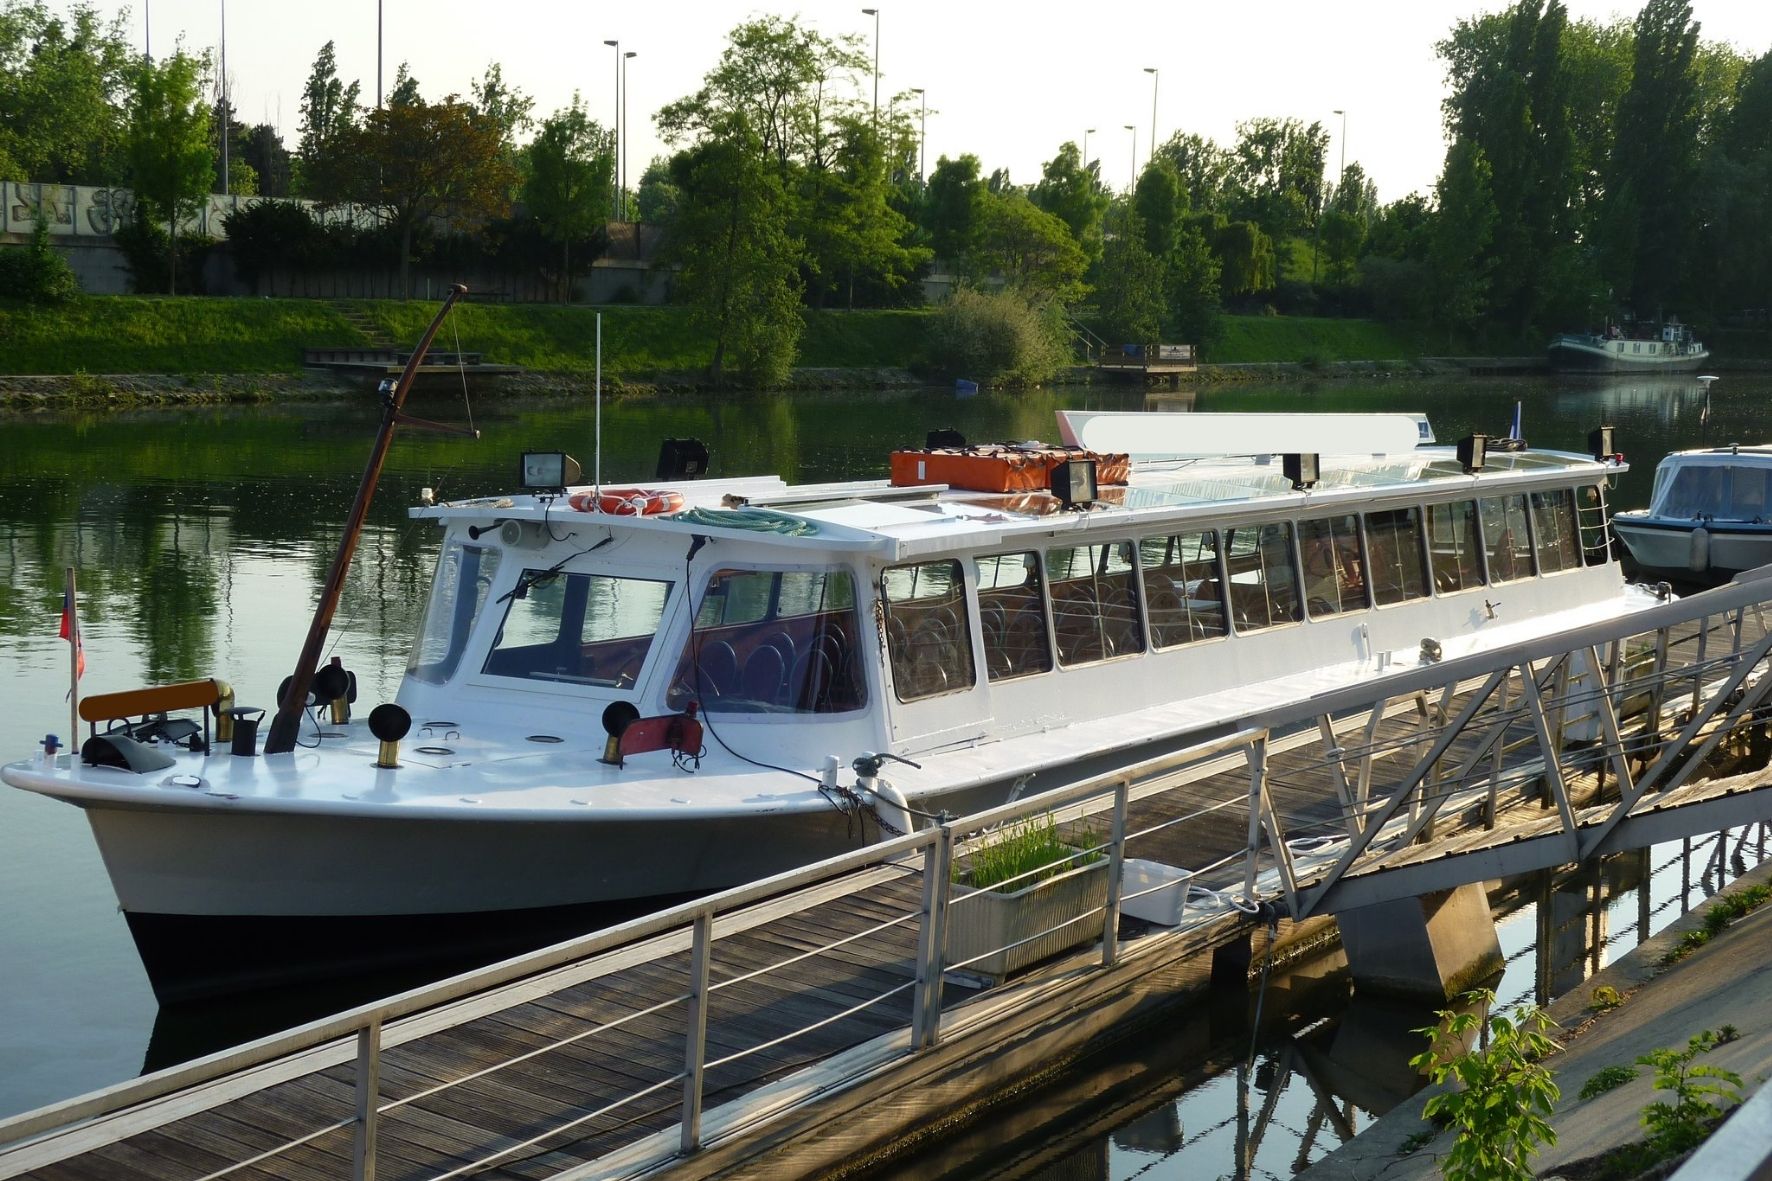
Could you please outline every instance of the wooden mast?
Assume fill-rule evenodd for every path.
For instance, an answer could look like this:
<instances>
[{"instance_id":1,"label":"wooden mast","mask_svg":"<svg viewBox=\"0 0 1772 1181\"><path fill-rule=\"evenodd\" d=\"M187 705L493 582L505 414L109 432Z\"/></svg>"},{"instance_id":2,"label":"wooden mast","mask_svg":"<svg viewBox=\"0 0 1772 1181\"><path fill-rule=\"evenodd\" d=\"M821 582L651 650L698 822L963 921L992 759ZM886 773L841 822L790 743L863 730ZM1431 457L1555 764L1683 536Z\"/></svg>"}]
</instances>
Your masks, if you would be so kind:
<instances>
[{"instance_id":1,"label":"wooden mast","mask_svg":"<svg viewBox=\"0 0 1772 1181\"><path fill-rule=\"evenodd\" d=\"M318 605L289 686L270 727L264 750L266 755L292 752L320 655L342 592L343 586L397 422L401 421L404 401L430 345L456 300L467 292L463 284L454 284L385 400L384 415Z\"/></svg>"}]
</instances>

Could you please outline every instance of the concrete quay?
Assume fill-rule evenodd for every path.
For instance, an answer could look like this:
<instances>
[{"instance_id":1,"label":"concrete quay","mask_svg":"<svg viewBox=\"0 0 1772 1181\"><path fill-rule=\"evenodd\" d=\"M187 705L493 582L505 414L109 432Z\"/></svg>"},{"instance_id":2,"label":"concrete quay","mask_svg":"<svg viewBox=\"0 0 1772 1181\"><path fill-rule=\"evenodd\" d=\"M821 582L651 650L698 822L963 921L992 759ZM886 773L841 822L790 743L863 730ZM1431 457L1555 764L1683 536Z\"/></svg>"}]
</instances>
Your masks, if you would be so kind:
<instances>
[{"instance_id":1,"label":"concrete quay","mask_svg":"<svg viewBox=\"0 0 1772 1181\"><path fill-rule=\"evenodd\" d=\"M1578 1098L1582 1085L1604 1066L1632 1064L1638 1056L1658 1048L1683 1048L1691 1035L1733 1024L1740 1037L1705 1054L1701 1061L1741 1075L1747 1110L1725 1125L1677 1175L1682 1180L1701 1168L1706 1181L1772 1177L1772 1138L1755 1133L1772 1088L1757 1094L1772 1075L1772 1027L1764 1019L1772 1009L1772 903L1744 916L1693 953L1669 966L1660 962L1688 931L1701 927L1711 902L1761 883L1772 883L1772 862L1758 868L1547 1007L1563 1049L1547 1061L1563 1094L1551 1119L1559 1140L1531 1162L1539 1177L1549 1178L1585 1159L1643 1138L1641 1109L1659 1097L1645 1068L1634 1081L1591 1100ZM1428 1128L1421 1111L1434 1088L1412 1097L1299 1176L1299 1181L1397 1181L1436 1178L1453 1136L1447 1131L1409 1153L1410 1142ZM1610 985L1626 998L1622 1005L1598 1014L1589 1010L1595 989ZM1726 1157L1738 1163L1733 1166L1705 1167L1706 1161ZM1744 1134L1758 1142L1744 1146L1723 1143Z\"/></svg>"}]
</instances>

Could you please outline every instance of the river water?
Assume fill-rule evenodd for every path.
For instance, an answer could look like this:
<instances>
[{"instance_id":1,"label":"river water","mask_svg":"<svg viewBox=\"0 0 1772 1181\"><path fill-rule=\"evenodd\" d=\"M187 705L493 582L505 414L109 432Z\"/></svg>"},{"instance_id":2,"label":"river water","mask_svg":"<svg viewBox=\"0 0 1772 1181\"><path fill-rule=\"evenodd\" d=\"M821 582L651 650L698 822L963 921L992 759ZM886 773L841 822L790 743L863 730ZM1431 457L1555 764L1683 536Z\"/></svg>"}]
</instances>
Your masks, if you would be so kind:
<instances>
[{"instance_id":1,"label":"river water","mask_svg":"<svg viewBox=\"0 0 1772 1181\"><path fill-rule=\"evenodd\" d=\"M0 760L26 756L45 733L68 734L68 646L57 637L63 567L78 567L89 693L215 675L233 682L243 704L265 704L292 664L376 426L374 399L354 403L0 416L0 727ZM398 979L163 1012L156 1005L80 812L31 794L0 789L0 1117L108 1084L410 984ZM1146 1095L1078 1097L1078 1107L1100 1108L1093 1140L1070 1147L1055 1136L1002 1176L1232 1175L1236 1107L1281 1086L1268 1122L1296 1126L1256 1174L1289 1177L1291 1156L1314 1160L1347 1121L1375 1108L1343 1095L1339 1120L1321 1113L1294 1063L1363 1020L1331 967L1289 982L1265 1013L1254 1083L1239 1090L1226 1043L1198 1030L1143 1049ZM973 439L1053 437L1056 408L1146 409L1143 392L1101 387L955 398L946 391L626 400L604 406L602 470L606 483L631 483L649 476L661 438L695 436L710 446L713 476L776 472L797 482L883 476L890 448L920 444L927 429L952 426ZM1504 434L1518 401L1533 445L1582 450L1590 428L1608 421L1634 470L1622 479L1614 507L1641 506L1657 459L1676 447L1772 439L1772 377L1740 375L1718 381L1709 403L1692 379L1385 380L1217 387L1150 397L1148 409L1427 412L1442 442L1476 430ZM427 590L437 537L405 516L424 485L449 499L509 490L521 450L566 449L593 469L594 413L584 399L507 403L483 396L414 406L421 416L476 425L479 441L406 430L396 442L338 615L335 652L357 674L363 703L392 699ZM1583 923L1615 933L1634 931L1644 909L1657 927L1702 896L1705 847L1683 862L1677 849L1654 851L1657 887L1595 889ZM1537 953L1553 889L1521 902L1503 937L1517 966L1502 995L1542 993Z\"/></svg>"}]
</instances>

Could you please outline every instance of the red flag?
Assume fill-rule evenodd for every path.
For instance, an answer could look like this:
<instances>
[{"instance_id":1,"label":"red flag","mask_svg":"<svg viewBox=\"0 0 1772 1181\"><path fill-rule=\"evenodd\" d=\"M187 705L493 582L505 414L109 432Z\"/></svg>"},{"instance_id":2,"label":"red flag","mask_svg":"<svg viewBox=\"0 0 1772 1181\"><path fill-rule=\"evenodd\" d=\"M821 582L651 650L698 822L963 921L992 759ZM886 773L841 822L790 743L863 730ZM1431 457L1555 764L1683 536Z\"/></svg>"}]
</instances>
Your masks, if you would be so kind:
<instances>
[{"instance_id":1,"label":"red flag","mask_svg":"<svg viewBox=\"0 0 1772 1181\"><path fill-rule=\"evenodd\" d=\"M76 616L74 598L71 590L64 589L64 598L59 630L59 636L73 645L75 657L76 677L83 676L85 669L85 661L82 641Z\"/></svg>"}]
</instances>

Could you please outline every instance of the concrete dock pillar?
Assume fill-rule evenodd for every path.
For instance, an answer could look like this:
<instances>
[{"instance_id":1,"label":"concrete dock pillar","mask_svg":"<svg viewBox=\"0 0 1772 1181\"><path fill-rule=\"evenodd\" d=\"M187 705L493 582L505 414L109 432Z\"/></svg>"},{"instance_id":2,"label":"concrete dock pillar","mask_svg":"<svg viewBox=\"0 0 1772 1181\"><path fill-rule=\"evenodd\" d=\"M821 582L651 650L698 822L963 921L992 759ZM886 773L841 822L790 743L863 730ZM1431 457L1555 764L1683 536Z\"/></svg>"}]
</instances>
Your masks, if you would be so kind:
<instances>
[{"instance_id":1,"label":"concrete dock pillar","mask_svg":"<svg viewBox=\"0 0 1772 1181\"><path fill-rule=\"evenodd\" d=\"M1448 891L1373 905L1336 915L1355 985L1360 990L1441 1001L1457 996L1501 971L1504 960L1482 883L1473 883Z\"/></svg>"}]
</instances>

